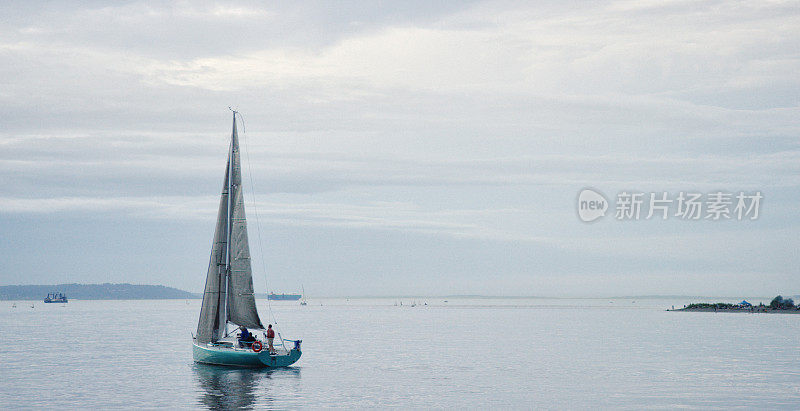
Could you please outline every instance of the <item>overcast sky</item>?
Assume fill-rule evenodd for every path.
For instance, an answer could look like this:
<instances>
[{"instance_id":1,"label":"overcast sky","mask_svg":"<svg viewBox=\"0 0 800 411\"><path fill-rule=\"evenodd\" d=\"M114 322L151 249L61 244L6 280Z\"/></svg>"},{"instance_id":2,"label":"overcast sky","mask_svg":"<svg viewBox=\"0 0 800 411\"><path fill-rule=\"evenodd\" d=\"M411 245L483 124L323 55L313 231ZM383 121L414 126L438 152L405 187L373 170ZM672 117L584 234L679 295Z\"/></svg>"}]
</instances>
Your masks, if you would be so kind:
<instances>
[{"instance_id":1,"label":"overcast sky","mask_svg":"<svg viewBox=\"0 0 800 411\"><path fill-rule=\"evenodd\" d=\"M230 106L242 111L245 184L256 290L292 291L304 286L310 296L483 294L490 295L603 296L647 294L724 295L800 294L800 109L800 3L796 1L442 2L129 2L3 2L0 13L0 285L115 282L161 284L201 292L204 283L231 126ZM649 193L762 193L758 219L684 220L673 215L665 219L617 220L614 201L621 191ZM577 195L585 187L595 188L612 203L606 216L589 224L577 218Z\"/></svg>"}]
</instances>

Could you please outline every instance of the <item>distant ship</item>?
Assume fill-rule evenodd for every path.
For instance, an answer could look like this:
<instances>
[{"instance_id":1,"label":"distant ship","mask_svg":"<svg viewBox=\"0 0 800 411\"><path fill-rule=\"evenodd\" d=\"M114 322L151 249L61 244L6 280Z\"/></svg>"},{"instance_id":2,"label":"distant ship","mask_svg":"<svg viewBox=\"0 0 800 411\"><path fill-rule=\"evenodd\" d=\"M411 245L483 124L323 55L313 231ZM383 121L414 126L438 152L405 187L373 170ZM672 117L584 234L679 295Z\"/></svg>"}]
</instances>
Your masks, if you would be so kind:
<instances>
[{"instance_id":1,"label":"distant ship","mask_svg":"<svg viewBox=\"0 0 800 411\"><path fill-rule=\"evenodd\" d=\"M61 293L49 293L45 299L44 298L44 303L68 303L68 300L66 296Z\"/></svg>"},{"instance_id":2,"label":"distant ship","mask_svg":"<svg viewBox=\"0 0 800 411\"><path fill-rule=\"evenodd\" d=\"M294 301L298 300L303 296L300 294L276 294L272 291L268 296L268 300L275 300Z\"/></svg>"}]
</instances>

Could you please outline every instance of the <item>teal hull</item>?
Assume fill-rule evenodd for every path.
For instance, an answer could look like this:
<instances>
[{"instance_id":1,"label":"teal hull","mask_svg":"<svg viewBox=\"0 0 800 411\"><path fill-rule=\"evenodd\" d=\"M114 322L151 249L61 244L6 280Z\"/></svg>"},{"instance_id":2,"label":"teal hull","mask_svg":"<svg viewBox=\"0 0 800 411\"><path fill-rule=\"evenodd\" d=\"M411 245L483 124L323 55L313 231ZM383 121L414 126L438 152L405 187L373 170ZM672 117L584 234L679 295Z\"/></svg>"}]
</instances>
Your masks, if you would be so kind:
<instances>
[{"instance_id":1,"label":"teal hull","mask_svg":"<svg viewBox=\"0 0 800 411\"><path fill-rule=\"evenodd\" d=\"M284 367L289 366L298 361L302 354L299 350L293 349L287 353L280 353L277 355L270 355L266 349L258 353L248 350L219 347L203 346L193 343L193 357L195 362L208 364L234 366L247 367Z\"/></svg>"}]
</instances>

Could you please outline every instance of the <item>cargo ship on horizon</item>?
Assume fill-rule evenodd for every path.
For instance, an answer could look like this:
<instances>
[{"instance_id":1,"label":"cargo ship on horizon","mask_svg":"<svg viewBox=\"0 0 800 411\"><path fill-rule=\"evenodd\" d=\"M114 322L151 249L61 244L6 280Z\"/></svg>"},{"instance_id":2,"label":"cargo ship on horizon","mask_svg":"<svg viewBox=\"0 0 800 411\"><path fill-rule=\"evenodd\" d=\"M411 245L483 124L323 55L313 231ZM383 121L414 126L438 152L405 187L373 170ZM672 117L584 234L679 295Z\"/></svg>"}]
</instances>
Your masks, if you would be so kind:
<instances>
[{"instance_id":1,"label":"cargo ship on horizon","mask_svg":"<svg viewBox=\"0 0 800 411\"><path fill-rule=\"evenodd\" d=\"M294 301L298 300L303 296L300 294L277 294L273 292L272 292L268 294L268 300L273 300L273 301L277 300L284 301Z\"/></svg>"}]
</instances>

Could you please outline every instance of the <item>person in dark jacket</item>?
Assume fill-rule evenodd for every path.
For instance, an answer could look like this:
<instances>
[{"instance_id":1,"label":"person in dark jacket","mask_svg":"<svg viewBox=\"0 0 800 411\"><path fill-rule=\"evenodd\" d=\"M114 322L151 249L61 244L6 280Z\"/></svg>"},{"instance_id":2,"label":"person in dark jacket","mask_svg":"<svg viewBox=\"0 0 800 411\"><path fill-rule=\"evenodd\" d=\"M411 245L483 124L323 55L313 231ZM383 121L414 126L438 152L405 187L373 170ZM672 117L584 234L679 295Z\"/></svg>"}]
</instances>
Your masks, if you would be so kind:
<instances>
[{"instance_id":1,"label":"person in dark jacket","mask_svg":"<svg viewBox=\"0 0 800 411\"><path fill-rule=\"evenodd\" d=\"M249 346L250 344L248 343L251 343L255 341L255 339L253 335L249 332L245 326L240 326L239 329L240 329L239 342L240 347Z\"/></svg>"}]
</instances>

